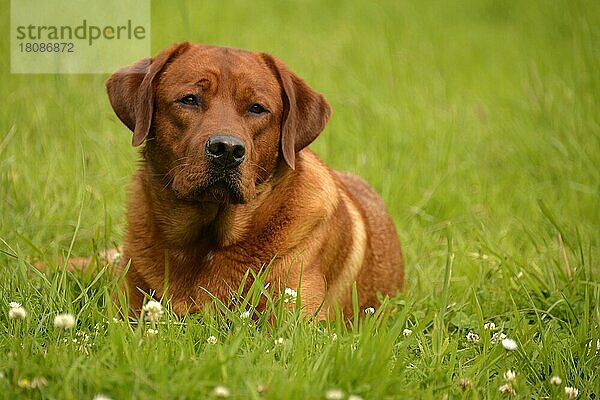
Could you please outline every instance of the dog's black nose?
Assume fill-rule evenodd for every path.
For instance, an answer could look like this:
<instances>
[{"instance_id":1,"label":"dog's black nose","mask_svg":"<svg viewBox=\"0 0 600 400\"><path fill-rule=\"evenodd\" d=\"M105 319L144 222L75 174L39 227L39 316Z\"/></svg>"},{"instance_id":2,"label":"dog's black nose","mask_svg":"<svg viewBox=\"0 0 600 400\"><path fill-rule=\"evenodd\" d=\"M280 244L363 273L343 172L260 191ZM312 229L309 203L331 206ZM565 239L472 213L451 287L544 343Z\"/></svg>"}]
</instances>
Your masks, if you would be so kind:
<instances>
[{"instance_id":1,"label":"dog's black nose","mask_svg":"<svg viewBox=\"0 0 600 400\"><path fill-rule=\"evenodd\" d=\"M210 137L206 143L205 151L209 158L210 158L216 163L224 167L236 167L245 159L245 146L243 141L239 138L234 136L217 134Z\"/></svg>"}]
</instances>

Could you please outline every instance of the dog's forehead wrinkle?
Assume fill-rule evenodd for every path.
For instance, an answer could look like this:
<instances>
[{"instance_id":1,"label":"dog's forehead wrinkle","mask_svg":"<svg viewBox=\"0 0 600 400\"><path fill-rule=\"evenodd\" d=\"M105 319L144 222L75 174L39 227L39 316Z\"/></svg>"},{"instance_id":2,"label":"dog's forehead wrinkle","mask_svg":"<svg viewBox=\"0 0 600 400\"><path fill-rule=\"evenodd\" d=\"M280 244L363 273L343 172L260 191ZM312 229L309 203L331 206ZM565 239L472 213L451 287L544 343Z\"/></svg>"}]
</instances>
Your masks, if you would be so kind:
<instances>
[{"instance_id":1,"label":"dog's forehead wrinkle","mask_svg":"<svg viewBox=\"0 0 600 400\"><path fill-rule=\"evenodd\" d=\"M229 82L233 82L237 85L244 85L254 87L258 89L266 89L272 85L275 79L270 70L264 63L262 59L255 53L242 50L226 48L220 48L217 62L209 62L210 65L218 65L220 68L220 75Z\"/></svg>"},{"instance_id":2,"label":"dog's forehead wrinkle","mask_svg":"<svg viewBox=\"0 0 600 400\"><path fill-rule=\"evenodd\" d=\"M161 81L162 85L169 89L177 89L181 87L192 89L198 87L207 91L212 84L217 85L220 79L220 71L217 69L208 67L196 68L186 68L182 69L176 65L173 69L167 69L161 77Z\"/></svg>"},{"instance_id":3,"label":"dog's forehead wrinkle","mask_svg":"<svg viewBox=\"0 0 600 400\"><path fill-rule=\"evenodd\" d=\"M195 50L187 52L169 64L161 78L162 86L167 86L166 90L176 90L178 95L189 90L199 89L204 92L213 91L219 91L229 97L242 98L248 101L253 101L269 103L269 99L277 100L280 92L279 82L261 58L255 53L234 49L203 46L199 46ZM271 108L276 105L270 103Z\"/></svg>"}]
</instances>

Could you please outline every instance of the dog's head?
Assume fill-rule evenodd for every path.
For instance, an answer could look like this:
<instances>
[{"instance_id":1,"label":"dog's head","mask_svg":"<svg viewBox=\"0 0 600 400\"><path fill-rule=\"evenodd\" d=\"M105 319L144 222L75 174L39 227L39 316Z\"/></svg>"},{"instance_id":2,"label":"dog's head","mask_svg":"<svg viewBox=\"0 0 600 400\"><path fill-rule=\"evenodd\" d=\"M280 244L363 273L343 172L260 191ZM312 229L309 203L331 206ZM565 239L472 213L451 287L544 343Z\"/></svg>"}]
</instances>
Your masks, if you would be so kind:
<instances>
[{"instance_id":1,"label":"dog's head","mask_svg":"<svg viewBox=\"0 0 600 400\"><path fill-rule=\"evenodd\" d=\"M180 199L195 202L243 203L255 197L256 186L268 179L276 168L284 163L294 169L296 153L310 144L322 131L331 113L331 109L323 97L312 89L281 62L267 54L220 47L180 43L170 47L151 59L144 59L113 74L107 81L107 92L113 108L119 118L133 133L133 146L139 146L146 140L144 152L151 174L160 178Z\"/></svg>"}]
</instances>

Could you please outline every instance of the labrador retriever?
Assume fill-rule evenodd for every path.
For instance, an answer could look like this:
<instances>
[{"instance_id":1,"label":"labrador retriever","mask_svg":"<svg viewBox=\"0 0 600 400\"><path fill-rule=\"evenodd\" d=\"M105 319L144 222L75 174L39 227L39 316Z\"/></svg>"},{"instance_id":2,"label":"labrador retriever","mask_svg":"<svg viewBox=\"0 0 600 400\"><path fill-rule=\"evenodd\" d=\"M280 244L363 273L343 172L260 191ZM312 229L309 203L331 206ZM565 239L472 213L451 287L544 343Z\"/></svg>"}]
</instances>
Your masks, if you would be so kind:
<instances>
[{"instance_id":1,"label":"labrador retriever","mask_svg":"<svg viewBox=\"0 0 600 400\"><path fill-rule=\"evenodd\" d=\"M322 133L332 111L326 100L276 58L264 53L183 42L172 45L154 57L123 68L111 75L106 84L109 100L117 116L133 133L132 146L141 146L141 162L129 189L126 230L121 269L130 263L126 278L132 306L139 309L144 301L144 293L151 293L157 298L168 297L175 312L180 314L197 311L216 297L226 303L249 269L255 272L270 263L267 280L281 291L286 287L300 289L303 313L326 319L337 306L346 315L352 315L352 291L355 283L360 308L377 307L379 294L391 297L403 288L403 259L394 225L381 199L367 183L358 177L331 169L306 147Z\"/></svg>"}]
</instances>

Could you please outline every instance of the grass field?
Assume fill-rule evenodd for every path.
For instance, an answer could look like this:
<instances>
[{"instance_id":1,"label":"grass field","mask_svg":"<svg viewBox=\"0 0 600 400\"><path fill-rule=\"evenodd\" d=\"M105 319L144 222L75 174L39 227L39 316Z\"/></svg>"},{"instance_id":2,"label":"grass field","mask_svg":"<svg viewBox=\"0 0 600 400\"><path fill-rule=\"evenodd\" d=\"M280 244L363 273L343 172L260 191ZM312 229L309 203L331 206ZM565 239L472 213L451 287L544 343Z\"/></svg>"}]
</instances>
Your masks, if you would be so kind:
<instances>
[{"instance_id":1,"label":"grass field","mask_svg":"<svg viewBox=\"0 0 600 400\"><path fill-rule=\"evenodd\" d=\"M10 75L8 34L0 43L0 222L0 398L89 399L100 393L114 399L170 399L211 398L228 391L232 399L309 399L504 398L501 387L518 398L564 398L566 387L578 388L580 399L600 397L600 2L575 0L523 1L298 1L250 2L240 1L154 2L152 9L152 52L176 41L187 40L266 51L279 57L330 101L334 111L330 124L312 148L333 167L350 171L367 179L381 193L394 218L406 257L407 293L353 324L309 322L274 305L279 317L272 323L250 323L241 316L243 309L176 318L167 310L158 324L130 324L113 319L118 310L110 301L117 286L116 279L102 273L37 273L30 263L67 254L86 256L119 243L123 232L125 188L136 166L137 150L130 147L130 133L113 115L104 92L105 75ZM75 315L76 327L67 331L54 328L53 319L61 311ZM9 301L20 302L27 312L25 320L9 319ZM507 350L496 340L501 332L516 342L516 350ZM8 5L2 3L2 26L10 26ZM509 384L504 375L510 369L517 375ZM550 383L553 376L561 377L561 385ZM483 329L491 321L497 330Z\"/></svg>"}]
</instances>

